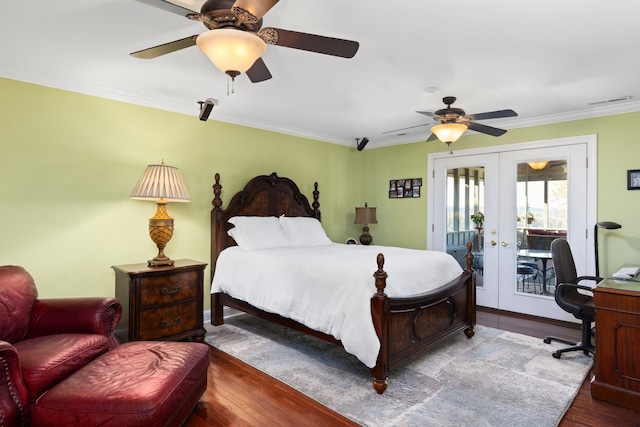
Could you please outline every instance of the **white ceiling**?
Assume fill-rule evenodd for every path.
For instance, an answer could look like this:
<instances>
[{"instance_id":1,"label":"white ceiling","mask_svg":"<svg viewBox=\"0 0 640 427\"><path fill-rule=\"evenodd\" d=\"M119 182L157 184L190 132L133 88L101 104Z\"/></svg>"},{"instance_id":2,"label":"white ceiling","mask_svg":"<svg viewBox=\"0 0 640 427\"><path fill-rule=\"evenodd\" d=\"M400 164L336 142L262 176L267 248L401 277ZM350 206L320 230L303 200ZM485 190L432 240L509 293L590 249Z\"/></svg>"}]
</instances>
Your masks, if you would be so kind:
<instances>
[{"instance_id":1,"label":"white ceiling","mask_svg":"<svg viewBox=\"0 0 640 427\"><path fill-rule=\"evenodd\" d=\"M418 110L434 111L443 107L442 96L458 96L457 106L470 114L510 108L519 114L517 118L487 120L480 123L509 129L517 127L640 110L640 2L629 0L526 0L389 1L363 0L282 0L265 15L263 25L358 41L361 48L352 60L270 45L263 57L274 78L254 85L243 74L235 80L235 93L227 96L227 79L195 46L151 60L131 58L129 53L206 31L202 24L134 0L32 0L28 1L3 1L0 7L0 76L191 115L198 121L198 101L213 98L219 100L209 119L355 146L355 137L369 137L367 148L416 141L428 138L430 125L412 129L404 135L382 134L390 130L430 123L431 118L414 112ZM588 103L625 97L632 99L593 106ZM425 88L436 88L436 93L428 93Z\"/></svg>"}]
</instances>

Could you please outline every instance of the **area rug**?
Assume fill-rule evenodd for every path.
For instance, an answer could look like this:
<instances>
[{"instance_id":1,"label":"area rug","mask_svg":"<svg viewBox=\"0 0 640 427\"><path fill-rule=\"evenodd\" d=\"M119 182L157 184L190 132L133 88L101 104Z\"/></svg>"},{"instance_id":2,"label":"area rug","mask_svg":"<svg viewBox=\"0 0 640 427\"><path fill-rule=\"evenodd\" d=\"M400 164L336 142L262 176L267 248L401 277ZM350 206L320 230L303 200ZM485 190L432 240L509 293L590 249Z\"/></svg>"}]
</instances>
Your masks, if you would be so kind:
<instances>
[{"instance_id":1,"label":"area rug","mask_svg":"<svg viewBox=\"0 0 640 427\"><path fill-rule=\"evenodd\" d=\"M379 396L372 388L369 369L341 348L315 338L245 315L240 315L226 320L226 324L218 327L208 326L207 343L245 362L294 388L335 411L363 426L530 426L534 427L556 426L570 405L592 365L593 359L577 352L565 355L559 360L552 357L551 352L563 344L544 344L541 339L477 325L475 337L469 339L461 332L405 366L391 372L386 392Z\"/></svg>"}]
</instances>

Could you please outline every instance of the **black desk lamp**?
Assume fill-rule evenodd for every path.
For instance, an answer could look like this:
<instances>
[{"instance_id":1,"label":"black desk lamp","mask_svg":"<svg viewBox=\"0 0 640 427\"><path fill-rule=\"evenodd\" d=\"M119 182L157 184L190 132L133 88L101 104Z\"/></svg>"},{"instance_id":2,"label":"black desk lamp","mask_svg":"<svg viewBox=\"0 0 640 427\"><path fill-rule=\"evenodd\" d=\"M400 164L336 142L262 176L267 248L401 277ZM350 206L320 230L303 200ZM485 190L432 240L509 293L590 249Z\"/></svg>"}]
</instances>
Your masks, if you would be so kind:
<instances>
[{"instance_id":1,"label":"black desk lamp","mask_svg":"<svg viewBox=\"0 0 640 427\"><path fill-rule=\"evenodd\" d=\"M594 245L595 255L596 277L600 277L599 272L598 236L598 228L611 229L620 229L621 225L614 222L605 221L599 222L594 226Z\"/></svg>"}]
</instances>

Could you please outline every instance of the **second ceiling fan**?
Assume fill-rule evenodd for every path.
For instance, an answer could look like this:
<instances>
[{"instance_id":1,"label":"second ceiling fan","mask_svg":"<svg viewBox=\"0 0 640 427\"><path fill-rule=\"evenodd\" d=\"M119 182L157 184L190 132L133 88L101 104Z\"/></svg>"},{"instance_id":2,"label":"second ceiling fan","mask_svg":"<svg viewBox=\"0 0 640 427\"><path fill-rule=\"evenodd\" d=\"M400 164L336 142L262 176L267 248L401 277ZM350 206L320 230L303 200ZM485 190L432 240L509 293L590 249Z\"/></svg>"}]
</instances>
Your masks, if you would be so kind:
<instances>
[{"instance_id":1,"label":"second ceiling fan","mask_svg":"<svg viewBox=\"0 0 640 427\"><path fill-rule=\"evenodd\" d=\"M493 136L500 136L507 132L506 130L478 123L474 120L481 120L511 117L517 116L516 112L510 109L501 110L467 115L463 109L451 106L456 101L456 97L450 96L442 98L447 107L434 112L422 111L415 112L426 115L434 119L436 123L431 129L432 134L426 141L432 141L438 139L450 146L450 144L454 142L468 129L481 133ZM426 123L428 124L419 125L392 131L384 132L386 134L429 125L433 123Z\"/></svg>"},{"instance_id":2,"label":"second ceiling fan","mask_svg":"<svg viewBox=\"0 0 640 427\"><path fill-rule=\"evenodd\" d=\"M137 0L139 1L186 17L203 23L208 30L203 33L135 52L129 55L139 58L150 59L196 45L205 53L218 68L233 79L244 71L254 84L273 77L261 57L266 49L266 44L281 46L345 58L353 58L359 47L359 42L269 27L262 29L262 18L279 0L206 0L198 13L191 9L197 1L191 0Z\"/></svg>"}]
</instances>

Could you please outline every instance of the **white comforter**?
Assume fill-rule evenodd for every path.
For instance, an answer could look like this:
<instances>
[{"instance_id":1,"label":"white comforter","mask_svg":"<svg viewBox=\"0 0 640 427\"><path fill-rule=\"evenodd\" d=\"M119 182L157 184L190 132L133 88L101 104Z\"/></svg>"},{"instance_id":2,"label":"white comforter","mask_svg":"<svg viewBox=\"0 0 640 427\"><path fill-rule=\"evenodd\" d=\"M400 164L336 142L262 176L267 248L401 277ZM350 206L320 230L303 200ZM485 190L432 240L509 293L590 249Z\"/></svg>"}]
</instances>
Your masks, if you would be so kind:
<instances>
[{"instance_id":1,"label":"white comforter","mask_svg":"<svg viewBox=\"0 0 640 427\"><path fill-rule=\"evenodd\" d=\"M379 252L385 255L384 269L388 276L385 292L390 297L415 295L445 284L461 274L462 269L452 256L442 252L405 249L392 247L333 244L326 245L255 250L244 250L238 247L226 248L218 257L211 292L223 292L249 303L258 308L293 319L315 330L331 335L341 341L346 351L354 355L370 368L375 366L380 346L371 318L370 298L376 292L373 275L377 268L376 257Z\"/></svg>"}]
</instances>

